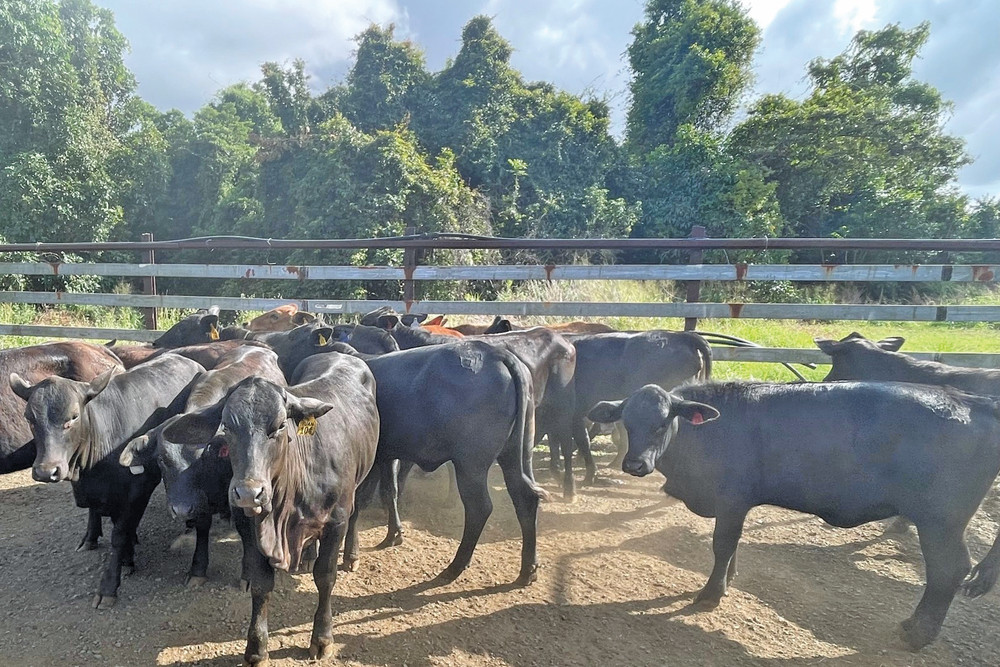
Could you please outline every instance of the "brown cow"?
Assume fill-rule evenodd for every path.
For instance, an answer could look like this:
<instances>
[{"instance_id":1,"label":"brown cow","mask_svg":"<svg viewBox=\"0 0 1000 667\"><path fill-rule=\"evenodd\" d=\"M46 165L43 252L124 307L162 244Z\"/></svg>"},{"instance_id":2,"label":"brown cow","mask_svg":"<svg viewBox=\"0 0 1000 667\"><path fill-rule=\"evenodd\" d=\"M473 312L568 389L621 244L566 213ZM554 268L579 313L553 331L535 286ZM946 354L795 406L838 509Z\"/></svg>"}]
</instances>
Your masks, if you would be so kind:
<instances>
[{"instance_id":1,"label":"brown cow","mask_svg":"<svg viewBox=\"0 0 1000 667\"><path fill-rule=\"evenodd\" d=\"M269 311L243 324L243 328L253 332L273 332L290 330L298 326L316 321L316 316L304 311L299 311L297 304L285 304Z\"/></svg>"}]
</instances>

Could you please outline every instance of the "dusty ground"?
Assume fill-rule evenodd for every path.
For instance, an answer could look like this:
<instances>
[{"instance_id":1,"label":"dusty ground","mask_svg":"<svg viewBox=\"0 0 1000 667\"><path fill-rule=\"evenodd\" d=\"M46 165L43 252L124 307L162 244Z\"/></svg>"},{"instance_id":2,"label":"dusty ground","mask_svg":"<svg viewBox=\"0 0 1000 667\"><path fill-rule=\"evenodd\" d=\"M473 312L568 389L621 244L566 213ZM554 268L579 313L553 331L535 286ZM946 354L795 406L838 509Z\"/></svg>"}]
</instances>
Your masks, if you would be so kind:
<instances>
[{"instance_id":1,"label":"dusty ground","mask_svg":"<svg viewBox=\"0 0 1000 667\"><path fill-rule=\"evenodd\" d=\"M693 664L1000 665L1000 591L979 600L957 599L937 642L916 655L903 650L897 635L898 622L910 614L921 592L922 566L915 534L889 540L875 524L852 530L828 529L816 518L763 507L750 514L740 551L740 574L728 598L713 612L692 611L688 603L711 569L710 524L659 492L659 475L640 480L610 471L606 475L625 484L583 489L575 504L544 504L539 519L540 579L527 590L507 586L517 575L520 540L513 512L498 474L493 482L495 509L469 570L454 584L421 592L418 588L451 561L461 530L461 506L449 500L446 475L412 480L403 502L406 544L383 552L365 551L360 571L340 576L335 592L337 658L346 665L636 665ZM89 602L106 551L75 553L86 514L73 506L69 485L35 485L26 472L0 478L0 665L236 665L241 661L250 597L236 590L238 539L224 526L213 541L209 583L197 591L182 588L191 546L171 546L180 530L169 520L159 490L141 527L136 574L123 582L117 608L97 613ZM305 662L315 598L311 576L280 576L271 612L271 660L276 666ZM968 534L974 558L982 557L992 539L994 525L978 518ZM361 544L374 546L383 535L381 510L366 512ZM558 484L540 472L539 479L558 497Z\"/></svg>"}]
</instances>

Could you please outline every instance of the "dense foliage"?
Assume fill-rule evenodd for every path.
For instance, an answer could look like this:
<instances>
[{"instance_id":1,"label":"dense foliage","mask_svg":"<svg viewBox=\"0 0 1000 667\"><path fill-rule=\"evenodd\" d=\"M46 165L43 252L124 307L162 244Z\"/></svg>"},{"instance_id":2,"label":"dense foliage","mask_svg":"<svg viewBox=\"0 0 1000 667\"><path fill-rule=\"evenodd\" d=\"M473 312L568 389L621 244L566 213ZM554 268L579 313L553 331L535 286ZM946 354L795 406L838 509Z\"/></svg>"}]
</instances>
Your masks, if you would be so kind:
<instances>
[{"instance_id":1,"label":"dense foliage","mask_svg":"<svg viewBox=\"0 0 1000 667\"><path fill-rule=\"evenodd\" d=\"M14 241L133 239L146 230L163 239L213 233L292 238L364 237L440 231L534 237L683 236L700 223L714 236L996 236L1000 227L997 201L970 202L956 187L956 172L969 161L961 140L943 131L950 107L935 88L912 78L912 64L929 36L929 25L859 32L841 56L809 64L810 91L803 100L770 94L752 102L737 124L733 119L749 90L760 30L737 0L649 0L627 53L632 75L626 132L620 141L612 135L607 102L578 97L541 82L526 82L510 62L512 48L486 16L473 17L463 29L459 51L440 72L429 72L419 45L395 39L393 28L373 25L357 36L356 61L343 82L319 94L310 87L305 63L263 63L259 80L228 86L192 116L154 109L136 96L134 79L122 61L127 39L116 29L112 14L86 0L10 0L0 5L0 237ZM365 263L397 262L398 253L362 252L322 258L326 261ZM482 260L469 253L438 253L427 261L454 263ZM339 288L374 296L372 285ZM296 261L318 261L311 253L300 253Z\"/></svg>"}]
</instances>

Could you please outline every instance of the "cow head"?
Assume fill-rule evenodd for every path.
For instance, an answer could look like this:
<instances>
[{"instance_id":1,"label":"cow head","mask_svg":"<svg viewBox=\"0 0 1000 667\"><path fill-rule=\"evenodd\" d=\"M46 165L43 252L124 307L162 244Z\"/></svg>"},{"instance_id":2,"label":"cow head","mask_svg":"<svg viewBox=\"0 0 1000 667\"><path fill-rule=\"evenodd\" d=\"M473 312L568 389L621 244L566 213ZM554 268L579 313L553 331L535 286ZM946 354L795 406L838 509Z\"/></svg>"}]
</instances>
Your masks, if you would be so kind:
<instances>
[{"instance_id":1,"label":"cow head","mask_svg":"<svg viewBox=\"0 0 1000 667\"><path fill-rule=\"evenodd\" d=\"M162 434L181 416L175 416L159 427L130 441L120 455L119 462L134 474L142 474L148 466L158 466L165 489L168 508L172 517L177 520L186 521L197 516L209 514L220 509L210 505L206 490L227 487L231 476L231 470L223 443L212 437L199 443L180 443L169 440Z\"/></svg>"},{"instance_id":2,"label":"cow head","mask_svg":"<svg viewBox=\"0 0 1000 667\"><path fill-rule=\"evenodd\" d=\"M492 334L511 332L513 329L512 323L507 319L497 315L489 326L484 330L483 334Z\"/></svg>"},{"instance_id":3,"label":"cow head","mask_svg":"<svg viewBox=\"0 0 1000 667\"><path fill-rule=\"evenodd\" d=\"M813 339L819 349L831 357L832 363L830 371L823 381L852 380L868 380L871 362L884 354L897 352L906 340L901 337L891 337L876 341L869 340L857 332L853 332L839 341L817 338Z\"/></svg>"},{"instance_id":4,"label":"cow head","mask_svg":"<svg viewBox=\"0 0 1000 667\"><path fill-rule=\"evenodd\" d=\"M85 410L86 405L106 388L118 369L111 369L89 382L82 382L54 376L33 385L14 372L8 378L13 392L26 401L25 416L31 428L36 449L36 456L32 470L32 477L38 482L57 482L72 479L81 465L80 456L88 447L90 433L89 416Z\"/></svg>"},{"instance_id":5,"label":"cow head","mask_svg":"<svg viewBox=\"0 0 1000 667\"><path fill-rule=\"evenodd\" d=\"M716 408L705 404L687 400L656 385L646 385L622 401L600 402L593 407L588 414L589 420L600 423L612 423L621 419L628 434L628 451L622 463L623 471L636 476L644 476L652 472L658 459L663 455L678 428L678 418L697 425L717 419L720 413Z\"/></svg>"},{"instance_id":6,"label":"cow head","mask_svg":"<svg viewBox=\"0 0 1000 667\"><path fill-rule=\"evenodd\" d=\"M304 324L314 323L317 319L315 315L299 310L296 304L286 304L269 311L243 324L243 328L252 332L266 332L287 331Z\"/></svg>"},{"instance_id":7,"label":"cow head","mask_svg":"<svg viewBox=\"0 0 1000 667\"><path fill-rule=\"evenodd\" d=\"M214 306L206 310L200 310L195 313L184 318L169 329L152 343L153 347L166 348L174 348L219 340L220 335L218 330L219 314L219 308Z\"/></svg>"}]
</instances>

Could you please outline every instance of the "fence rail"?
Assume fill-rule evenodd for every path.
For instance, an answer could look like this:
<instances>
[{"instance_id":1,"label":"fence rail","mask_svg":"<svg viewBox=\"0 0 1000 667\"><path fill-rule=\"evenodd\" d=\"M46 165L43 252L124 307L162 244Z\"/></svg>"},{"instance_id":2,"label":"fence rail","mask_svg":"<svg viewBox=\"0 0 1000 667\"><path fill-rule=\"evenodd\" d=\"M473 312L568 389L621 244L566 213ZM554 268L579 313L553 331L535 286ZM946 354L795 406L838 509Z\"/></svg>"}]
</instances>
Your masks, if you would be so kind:
<instances>
[{"instance_id":1,"label":"fence rail","mask_svg":"<svg viewBox=\"0 0 1000 667\"><path fill-rule=\"evenodd\" d=\"M415 235L377 239L283 240L223 236L155 242L146 234L143 242L0 244L0 253L20 252L55 253L52 261L0 262L0 275L65 276L109 276L143 279L143 294L0 291L0 302L55 305L62 304L143 308L147 331L27 325L0 325L0 334L150 341L156 337L155 309L217 306L226 310L266 310L292 301L305 311L335 315L360 314L386 304L400 311L468 315L542 316L587 318L616 316L685 318L685 328L694 328L698 318L724 318L970 322L1000 322L1000 305L946 305L715 303L701 301L699 287L702 281L883 282L944 282L997 284L1000 264L845 264L703 263L704 250L820 250L917 251L939 253L939 259L948 260L947 253L1000 251L1000 239L711 239L697 226L690 237L679 239L508 239L458 235ZM414 285L421 281L477 281L538 280L671 280L686 283L687 302L666 303L443 301L420 299ZM394 301L192 296L156 294L156 278L212 280L347 281L398 281L406 298ZM624 250L649 249L687 251L690 263L663 265L515 265L437 266L418 265L419 251L434 249ZM153 253L186 250L265 250L269 251L357 249L367 248L404 248L404 266L348 266L269 263L156 263ZM770 348L716 348L718 360L814 362L829 362L820 351ZM67 262L58 254L112 251L140 252L137 263ZM961 365L1000 367L1000 355L960 355L927 353L923 356Z\"/></svg>"}]
</instances>

